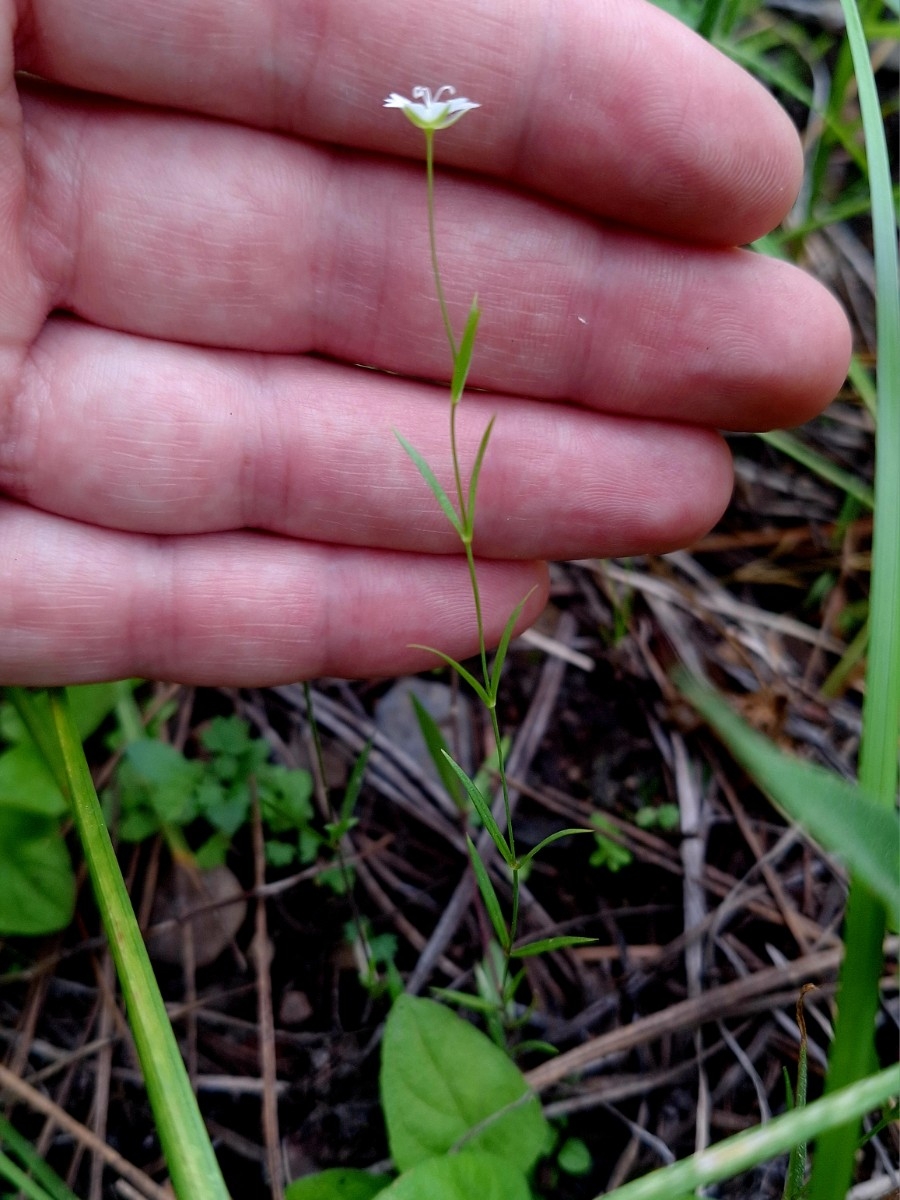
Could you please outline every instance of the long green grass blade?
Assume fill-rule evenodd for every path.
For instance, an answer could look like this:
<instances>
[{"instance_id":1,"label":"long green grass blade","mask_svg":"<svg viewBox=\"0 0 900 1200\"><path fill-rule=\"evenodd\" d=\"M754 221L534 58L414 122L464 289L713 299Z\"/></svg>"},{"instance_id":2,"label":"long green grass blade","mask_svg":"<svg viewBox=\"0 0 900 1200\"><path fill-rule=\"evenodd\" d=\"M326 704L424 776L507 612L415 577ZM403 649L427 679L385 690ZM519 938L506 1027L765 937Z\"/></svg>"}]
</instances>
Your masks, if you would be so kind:
<instances>
[{"instance_id":1,"label":"long green grass blade","mask_svg":"<svg viewBox=\"0 0 900 1200\"><path fill-rule=\"evenodd\" d=\"M877 414L875 508L869 615L870 644L867 667L859 773L862 787L889 811L896 803L900 715L900 439L900 274L890 168L878 94L859 11L854 0L841 0L862 114L871 193L876 282L878 358L876 377ZM837 1014L825 1090L828 1095L865 1076L874 1065L873 1030L878 1000L885 918L881 902L862 881L852 878L844 934L846 951L840 974L837 1001ZM814 1158L809 1190L810 1200L843 1200L851 1180L860 1122L855 1116L823 1139Z\"/></svg>"},{"instance_id":2,"label":"long green grass blade","mask_svg":"<svg viewBox=\"0 0 900 1200\"><path fill-rule=\"evenodd\" d=\"M730 1137L700 1153L643 1177L605 1194L602 1200L672 1200L673 1196L695 1194L696 1189L728 1179L786 1152L797 1143L810 1140L850 1119L855 1121L883 1105L900 1092L900 1067L893 1066L806 1106L776 1118L766 1124Z\"/></svg>"},{"instance_id":3,"label":"long green grass blade","mask_svg":"<svg viewBox=\"0 0 900 1200\"><path fill-rule=\"evenodd\" d=\"M900 818L896 812L882 807L860 787L820 767L784 753L768 739L758 734L724 704L716 692L699 684L681 670L674 675L677 686L722 738L733 754L769 796L825 848L848 865L852 874L866 884L900 926L900 878L897 868L900 857Z\"/></svg>"},{"instance_id":4,"label":"long green grass blade","mask_svg":"<svg viewBox=\"0 0 900 1200\"><path fill-rule=\"evenodd\" d=\"M115 963L160 1140L178 1200L228 1200L228 1194L200 1114L125 887L65 695L60 691L49 692L49 713L58 749L53 761L63 764L64 778L60 781L68 798Z\"/></svg>"},{"instance_id":5,"label":"long green grass blade","mask_svg":"<svg viewBox=\"0 0 900 1200\"><path fill-rule=\"evenodd\" d=\"M24 1166L29 1177L42 1189L39 1194L51 1200L79 1200L76 1196L40 1156L33 1145L15 1129L6 1117L0 1114L0 1147L13 1153ZM4 1155L8 1162L8 1156Z\"/></svg>"},{"instance_id":6,"label":"long green grass blade","mask_svg":"<svg viewBox=\"0 0 900 1200\"><path fill-rule=\"evenodd\" d=\"M807 447L793 435L781 430L776 430L757 434L762 440L854 498L871 511L874 507L875 500L873 490L851 473L842 469L828 459Z\"/></svg>"}]
</instances>

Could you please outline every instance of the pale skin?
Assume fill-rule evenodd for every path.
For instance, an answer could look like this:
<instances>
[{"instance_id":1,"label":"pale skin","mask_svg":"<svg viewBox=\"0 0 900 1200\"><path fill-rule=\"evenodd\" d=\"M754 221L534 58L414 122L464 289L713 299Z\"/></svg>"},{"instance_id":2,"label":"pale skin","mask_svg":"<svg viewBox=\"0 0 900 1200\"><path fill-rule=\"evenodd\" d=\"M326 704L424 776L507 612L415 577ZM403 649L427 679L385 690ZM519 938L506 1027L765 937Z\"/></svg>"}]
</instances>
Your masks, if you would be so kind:
<instances>
[{"instance_id":1,"label":"pale skin","mask_svg":"<svg viewBox=\"0 0 900 1200\"><path fill-rule=\"evenodd\" d=\"M731 458L717 430L794 426L821 410L841 385L850 352L847 322L830 294L798 270L736 249L775 225L793 204L803 165L790 121L748 77L665 15L638 0L458 0L454 5L392 0L206 0L137 4L130 0L2 0L0 123L0 684L52 685L137 675L199 684L262 685L323 675L385 675L422 669L434 661L408 643L430 643L459 658L477 649L469 581L456 536L391 431L400 430L450 484L446 397L447 349L430 278L421 133L381 104L388 92L449 83L483 106L436 136L438 241L449 307L460 327L476 290L484 313L468 393L458 419L464 463L492 413L498 420L482 476L476 534L486 632L495 641L513 607L532 589L522 623L534 620L546 599L546 560L662 551L690 543L719 519L731 491Z\"/></svg>"}]
</instances>

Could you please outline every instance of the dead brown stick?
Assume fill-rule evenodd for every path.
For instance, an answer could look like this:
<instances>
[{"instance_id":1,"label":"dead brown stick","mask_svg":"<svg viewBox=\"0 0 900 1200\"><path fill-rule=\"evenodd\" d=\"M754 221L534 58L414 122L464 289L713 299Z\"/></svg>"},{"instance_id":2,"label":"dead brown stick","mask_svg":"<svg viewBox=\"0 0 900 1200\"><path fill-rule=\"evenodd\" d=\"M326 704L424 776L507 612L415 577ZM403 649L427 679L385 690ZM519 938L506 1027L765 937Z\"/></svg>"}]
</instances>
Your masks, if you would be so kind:
<instances>
[{"instance_id":1,"label":"dead brown stick","mask_svg":"<svg viewBox=\"0 0 900 1200\"><path fill-rule=\"evenodd\" d=\"M744 1004L787 987L798 986L836 970L843 952L837 948L805 956L783 966L765 968L747 977L708 991L697 997L680 1002L628 1025L611 1031L562 1054L527 1073L525 1077L533 1091L540 1092L569 1076L578 1075L613 1055L620 1054L666 1034L690 1030L704 1023L739 1013Z\"/></svg>"},{"instance_id":2,"label":"dead brown stick","mask_svg":"<svg viewBox=\"0 0 900 1200\"><path fill-rule=\"evenodd\" d=\"M33 1110L51 1118L56 1125L67 1132L90 1152L103 1158L107 1165L132 1184L146 1200L173 1200L173 1193L167 1188L157 1184L115 1150L100 1139L88 1128L73 1118L51 1100L35 1089L4 1066L0 1064L0 1091L6 1091Z\"/></svg>"}]
</instances>

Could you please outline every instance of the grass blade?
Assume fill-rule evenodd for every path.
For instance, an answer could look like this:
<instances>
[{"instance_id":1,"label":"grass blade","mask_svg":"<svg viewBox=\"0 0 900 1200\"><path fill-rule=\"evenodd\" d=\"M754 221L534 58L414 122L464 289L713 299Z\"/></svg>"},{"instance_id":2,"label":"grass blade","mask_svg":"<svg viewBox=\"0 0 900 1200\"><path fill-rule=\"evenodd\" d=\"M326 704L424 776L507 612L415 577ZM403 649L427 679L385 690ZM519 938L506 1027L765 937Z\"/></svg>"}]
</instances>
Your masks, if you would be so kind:
<instances>
[{"instance_id":1,"label":"grass blade","mask_svg":"<svg viewBox=\"0 0 900 1200\"><path fill-rule=\"evenodd\" d=\"M894 920L900 923L900 879L896 870L900 855L900 818L897 813L880 806L860 787L828 771L782 752L768 739L758 734L724 704L718 693L704 687L681 671L674 676L677 686L724 741L732 753L771 798L830 852L844 861L892 913Z\"/></svg>"},{"instance_id":2,"label":"grass blade","mask_svg":"<svg viewBox=\"0 0 900 1200\"><path fill-rule=\"evenodd\" d=\"M859 11L855 0L841 0L861 109L871 192L877 305L876 442L875 505L869 614L870 646L867 664L859 774L862 787L889 811L895 806L897 782L897 740L900 727L900 491L900 340L900 274L890 166L878 94ZM873 1031L878 1001L885 919L882 904L861 881L852 878L844 934L846 951L839 978L836 1019L825 1090L827 1095L866 1075L874 1064ZM856 1116L819 1142L808 1187L810 1200L843 1200L851 1179L860 1125Z\"/></svg>"},{"instance_id":3,"label":"grass blade","mask_svg":"<svg viewBox=\"0 0 900 1200\"><path fill-rule=\"evenodd\" d=\"M697 1189L728 1179L786 1152L799 1142L808 1140L851 1119L855 1121L885 1104L900 1091L900 1067L893 1066L802 1108L780 1116L763 1125L730 1137L702 1152L606 1193L602 1200L672 1200L672 1196L695 1195Z\"/></svg>"},{"instance_id":4,"label":"grass blade","mask_svg":"<svg viewBox=\"0 0 900 1200\"><path fill-rule=\"evenodd\" d=\"M178 1200L228 1200L228 1194L199 1111L125 887L65 696L60 690L49 693L49 710L58 750L53 759L64 771L64 791L68 798L85 857L122 990L160 1140Z\"/></svg>"}]
</instances>

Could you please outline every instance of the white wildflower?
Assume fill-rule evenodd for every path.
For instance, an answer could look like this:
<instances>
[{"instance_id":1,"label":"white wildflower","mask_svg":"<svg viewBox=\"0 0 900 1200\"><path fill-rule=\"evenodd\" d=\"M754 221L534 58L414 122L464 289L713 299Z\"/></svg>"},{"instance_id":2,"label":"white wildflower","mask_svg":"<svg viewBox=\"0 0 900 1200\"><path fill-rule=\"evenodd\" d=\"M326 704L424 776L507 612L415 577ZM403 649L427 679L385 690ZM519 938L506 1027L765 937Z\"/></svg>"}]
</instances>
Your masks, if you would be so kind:
<instances>
[{"instance_id":1,"label":"white wildflower","mask_svg":"<svg viewBox=\"0 0 900 1200\"><path fill-rule=\"evenodd\" d=\"M443 85L433 93L429 87L417 86L412 89L412 100L393 92L384 102L384 107L400 109L414 125L426 131L435 131L447 128L460 119L464 114L481 105L462 97L456 97L456 89L450 85Z\"/></svg>"}]
</instances>

